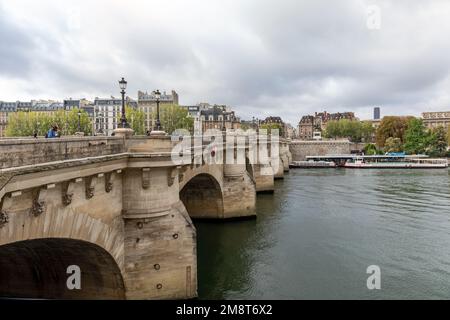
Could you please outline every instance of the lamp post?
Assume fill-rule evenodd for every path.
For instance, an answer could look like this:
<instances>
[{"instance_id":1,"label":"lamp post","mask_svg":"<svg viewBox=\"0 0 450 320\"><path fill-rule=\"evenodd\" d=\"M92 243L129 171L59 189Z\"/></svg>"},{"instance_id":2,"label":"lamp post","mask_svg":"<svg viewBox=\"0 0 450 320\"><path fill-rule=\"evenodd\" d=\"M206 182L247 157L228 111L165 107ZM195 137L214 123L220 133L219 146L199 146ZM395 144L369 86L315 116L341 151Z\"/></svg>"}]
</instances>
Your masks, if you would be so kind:
<instances>
[{"instance_id":1,"label":"lamp post","mask_svg":"<svg viewBox=\"0 0 450 320\"><path fill-rule=\"evenodd\" d=\"M81 110L78 110L78 132L81 132Z\"/></svg>"},{"instance_id":2,"label":"lamp post","mask_svg":"<svg viewBox=\"0 0 450 320\"><path fill-rule=\"evenodd\" d=\"M154 92L155 98L156 96L157 110L157 117L156 121L155 128L156 131L160 131L162 130L160 120L160 100L161 94L159 90L157 90Z\"/></svg>"},{"instance_id":3,"label":"lamp post","mask_svg":"<svg viewBox=\"0 0 450 320\"><path fill-rule=\"evenodd\" d=\"M127 122L125 111L125 91L127 86L127 82L122 76L122 78L119 82L120 90L121 88L122 102L122 107L121 124L121 128L129 128L129 126Z\"/></svg>"},{"instance_id":4,"label":"lamp post","mask_svg":"<svg viewBox=\"0 0 450 320\"><path fill-rule=\"evenodd\" d=\"M225 120L225 107L222 107L222 131L226 132L224 131L226 131Z\"/></svg>"}]
</instances>

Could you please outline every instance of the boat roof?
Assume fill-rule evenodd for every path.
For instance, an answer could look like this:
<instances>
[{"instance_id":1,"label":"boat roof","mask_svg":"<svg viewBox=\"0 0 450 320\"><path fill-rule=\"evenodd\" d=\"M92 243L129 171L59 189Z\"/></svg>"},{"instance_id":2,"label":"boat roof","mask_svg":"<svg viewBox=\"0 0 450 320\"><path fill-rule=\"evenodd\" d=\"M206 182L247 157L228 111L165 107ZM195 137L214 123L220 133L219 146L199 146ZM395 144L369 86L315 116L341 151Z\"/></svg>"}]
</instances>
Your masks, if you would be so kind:
<instances>
[{"instance_id":1,"label":"boat roof","mask_svg":"<svg viewBox=\"0 0 450 320\"><path fill-rule=\"evenodd\" d=\"M430 158L426 155L413 155L397 154L375 155L365 155L345 154L340 154L336 155L313 156L307 156L306 159L309 160L321 160L330 159L334 160L343 159L399 159L417 159Z\"/></svg>"}]
</instances>

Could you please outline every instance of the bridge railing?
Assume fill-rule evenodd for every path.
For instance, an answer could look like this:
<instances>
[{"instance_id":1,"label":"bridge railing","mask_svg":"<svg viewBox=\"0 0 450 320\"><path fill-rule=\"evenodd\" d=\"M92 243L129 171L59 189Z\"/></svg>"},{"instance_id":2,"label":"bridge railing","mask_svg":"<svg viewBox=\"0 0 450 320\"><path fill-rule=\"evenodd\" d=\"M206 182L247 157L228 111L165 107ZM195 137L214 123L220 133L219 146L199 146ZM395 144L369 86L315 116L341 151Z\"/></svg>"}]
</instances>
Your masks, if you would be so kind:
<instances>
[{"instance_id":1,"label":"bridge railing","mask_svg":"<svg viewBox=\"0 0 450 320\"><path fill-rule=\"evenodd\" d=\"M128 152L133 146L148 142L157 146L156 140L153 144L151 137L143 136L134 136L128 139L121 137L92 136L84 137L74 136L72 137L65 137L48 139L40 138L12 138L0 139L0 169L40 164L49 162L78 159L84 158L118 154ZM255 147L261 143L258 136L242 134L225 135L220 132L215 136L206 135L200 136L193 136L189 137L192 146L191 153L195 154L200 150L201 153L208 149L214 139L218 139L215 144L217 149L222 150L228 147L227 143L232 139L236 141L236 148L238 139L244 137L246 149L251 143ZM168 142L166 152L169 153L173 152L173 147L182 141L181 140L173 139L169 136L162 138ZM285 145L286 141L280 137L279 143ZM271 138L267 135L267 142L270 148ZM196 138L200 138L200 144L194 142ZM146 146L141 151L145 152Z\"/></svg>"},{"instance_id":2,"label":"bridge railing","mask_svg":"<svg viewBox=\"0 0 450 320\"><path fill-rule=\"evenodd\" d=\"M74 159L122 153L126 151L123 138L115 137L63 137L50 139L38 138L36 139L32 138L0 139L0 169L37 164L48 162Z\"/></svg>"}]
</instances>

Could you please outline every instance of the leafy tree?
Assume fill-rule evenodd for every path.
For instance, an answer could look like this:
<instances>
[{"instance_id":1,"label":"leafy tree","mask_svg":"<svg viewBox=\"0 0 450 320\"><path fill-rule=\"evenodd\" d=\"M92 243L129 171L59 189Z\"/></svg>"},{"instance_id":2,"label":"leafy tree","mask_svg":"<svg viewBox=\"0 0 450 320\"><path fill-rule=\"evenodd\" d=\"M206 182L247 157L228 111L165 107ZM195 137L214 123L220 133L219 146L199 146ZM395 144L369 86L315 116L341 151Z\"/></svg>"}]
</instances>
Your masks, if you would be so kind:
<instances>
[{"instance_id":1,"label":"leafy tree","mask_svg":"<svg viewBox=\"0 0 450 320\"><path fill-rule=\"evenodd\" d=\"M187 109L179 106L180 105L163 105L160 109L160 118L161 126L163 127L164 131L170 134L174 132L175 130L180 129L185 129L191 132L193 132L194 123L194 119L190 116ZM156 119L156 110L152 117Z\"/></svg>"},{"instance_id":2,"label":"leafy tree","mask_svg":"<svg viewBox=\"0 0 450 320\"><path fill-rule=\"evenodd\" d=\"M6 136L12 137L23 136L28 136L32 135L33 128L31 127L32 121L27 117L27 113L23 112L17 112L9 115L8 121L8 125L5 132Z\"/></svg>"},{"instance_id":3,"label":"leafy tree","mask_svg":"<svg viewBox=\"0 0 450 320\"><path fill-rule=\"evenodd\" d=\"M366 141L371 141L374 130L370 122L366 122L354 121L346 119L340 120L333 120L328 122L324 135L327 138L347 138L351 141L356 142Z\"/></svg>"},{"instance_id":4,"label":"leafy tree","mask_svg":"<svg viewBox=\"0 0 450 320\"><path fill-rule=\"evenodd\" d=\"M125 109L125 113L127 120L128 123L133 130L135 135L145 135L145 114L143 110L133 108L133 107L127 105ZM120 123L121 114L118 117L118 123Z\"/></svg>"},{"instance_id":5,"label":"leafy tree","mask_svg":"<svg viewBox=\"0 0 450 320\"><path fill-rule=\"evenodd\" d=\"M448 147L447 134L443 126L438 127L431 130L427 138L426 145L426 149L425 151L427 155L438 157L442 157L446 155L447 147Z\"/></svg>"},{"instance_id":6,"label":"leafy tree","mask_svg":"<svg viewBox=\"0 0 450 320\"><path fill-rule=\"evenodd\" d=\"M58 111L58 118L55 122L57 123L60 128L64 128L63 134L70 135L80 131L86 135L90 135L92 131L92 123L90 118L88 114L83 109L80 113L80 117L78 114L79 109L73 109L67 112L63 111Z\"/></svg>"},{"instance_id":7,"label":"leafy tree","mask_svg":"<svg viewBox=\"0 0 450 320\"><path fill-rule=\"evenodd\" d=\"M386 140L391 137L400 139L403 143L404 139L404 135L408 125L408 122L411 117L386 116L382 120L376 132L376 139L377 145L381 148L385 146Z\"/></svg>"},{"instance_id":8,"label":"leafy tree","mask_svg":"<svg viewBox=\"0 0 450 320\"><path fill-rule=\"evenodd\" d=\"M278 123L272 123L268 124L262 124L260 127L260 129L264 129L267 130L267 133L270 134L272 133L272 130L278 130L279 134L279 136L283 136L284 135L284 131L282 125Z\"/></svg>"},{"instance_id":9,"label":"leafy tree","mask_svg":"<svg viewBox=\"0 0 450 320\"><path fill-rule=\"evenodd\" d=\"M424 153L427 146L428 137L425 126L422 119L416 118L411 118L408 123L408 127L405 133L405 140L404 150L409 154L420 154Z\"/></svg>"},{"instance_id":10,"label":"leafy tree","mask_svg":"<svg viewBox=\"0 0 450 320\"><path fill-rule=\"evenodd\" d=\"M339 122L340 121L338 121L333 120L328 122L324 133L324 137L327 138L331 138L335 139L339 137L342 137L342 133L341 126Z\"/></svg>"},{"instance_id":11,"label":"leafy tree","mask_svg":"<svg viewBox=\"0 0 450 320\"><path fill-rule=\"evenodd\" d=\"M72 135L78 132L78 109L74 109L69 111L60 110L55 112L17 112L9 115L8 124L6 131L6 135L12 137L31 136L35 133L40 136L45 135L50 128L55 125L58 126L61 135ZM83 110L81 110L80 119L81 131L88 135L92 134L92 126L91 121L87 113Z\"/></svg>"},{"instance_id":12,"label":"leafy tree","mask_svg":"<svg viewBox=\"0 0 450 320\"><path fill-rule=\"evenodd\" d=\"M253 128L247 123L241 123L241 124L240 128L244 131L248 131L246 130Z\"/></svg>"},{"instance_id":13,"label":"leafy tree","mask_svg":"<svg viewBox=\"0 0 450 320\"><path fill-rule=\"evenodd\" d=\"M447 130L447 142L450 147L450 127L448 127Z\"/></svg>"},{"instance_id":14,"label":"leafy tree","mask_svg":"<svg viewBox=\"0 0 450 320\"><path fill-rule=\"evenodd\" d=\"M384 147L384 151L387 152L402 152L403 150L403 144L400 138L399 138L390 137L386 139Z\"/></svg>"},{"instance_id":15,"label":"leafy tree","mask_svg":"<svg viewBox=\"0 0 450 320\"><path fill-rule=\"evenodd\" d=\"M367 155L376 155L381 153L377 148L375 144L367 144L364 148L364 154Z\"/></svg>"},{"instance_id":16,"label":"leafy tree","mask_svg":"<svg viewBox=\"0 0 450 320\"><path fill-rule=\"evenodd\" d=\"M368 142L373 141L374 133L375 133L375 129L370 121L364 121L362 122L361 123L361 135L362 139L364 142Z\"/></svg>"}]
</instances>

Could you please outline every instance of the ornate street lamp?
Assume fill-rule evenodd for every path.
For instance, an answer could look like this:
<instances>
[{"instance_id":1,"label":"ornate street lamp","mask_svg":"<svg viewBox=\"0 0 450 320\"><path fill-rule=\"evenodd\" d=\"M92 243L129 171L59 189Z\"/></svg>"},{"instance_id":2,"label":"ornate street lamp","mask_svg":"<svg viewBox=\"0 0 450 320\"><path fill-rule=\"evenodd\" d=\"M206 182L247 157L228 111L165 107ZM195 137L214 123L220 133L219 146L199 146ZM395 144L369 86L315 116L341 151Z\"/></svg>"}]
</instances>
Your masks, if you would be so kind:
<instances>
[{"instance_id":1,"label":"ornate street lamp","mask_svg":"<svg viewBox=\"0 0 450 320\"><path fill-rule=\"evenodd\" d=\"M226 131L225 120L225 108L226 107L222 106L222 131Z\"/></svg>"},{"instance_id":2,"label":"ornate street lamp","mask_svg":"<svg viewBox=\"0 0 450 320\"><path fill-rule=\"evenodd\" d=\"M127 82L122 76L122 78L119 82L120 90L121 88L122 102L122 107L121 124L121 128L129 128L129 126L127 122L125 111L125 91L127 86Z\"/></svg>"},{"instance_id":3,"label":"ornate street lamp","mask_svg":"<svg viewBox=\"0 0 450 320\"><path fill-rule=\"evenodd\" d=\"M156 96L157 110L157 117L156 121L155 128L156 131L160 131L162 130L160 120L160 100L161 94L159 90L156 90L154 93L155 98Z\"/></svg>"}]
</instances>

